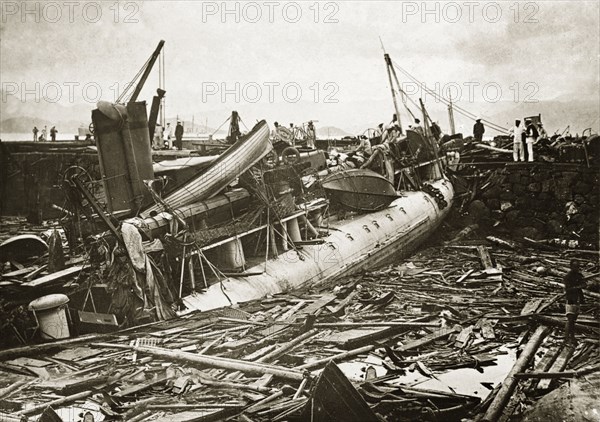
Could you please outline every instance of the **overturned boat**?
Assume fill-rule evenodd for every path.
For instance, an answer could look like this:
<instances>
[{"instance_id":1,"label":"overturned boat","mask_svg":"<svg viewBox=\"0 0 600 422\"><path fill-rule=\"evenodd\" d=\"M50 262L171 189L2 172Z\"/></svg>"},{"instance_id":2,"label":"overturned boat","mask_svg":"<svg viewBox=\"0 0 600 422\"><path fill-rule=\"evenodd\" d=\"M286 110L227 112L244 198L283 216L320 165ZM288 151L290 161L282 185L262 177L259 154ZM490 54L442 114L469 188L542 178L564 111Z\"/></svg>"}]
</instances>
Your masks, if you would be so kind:
<instances>
[{"instance_id":1,"label":"overturned boat","mask_svg":"<svg viewBox=\"0 0 600 422\"><path fill-rule=\"evenodd\" d=\"M392 183L383 176L369 169L350 169L333 173L325 178L322 182L323 187L329 195L331 200L351 209L359 211L377 211L388 207L398 196Z\"/></svg>"},{"instance_id":2,"label":"overturned boat","mask_svg":"<svg viewBox=\"0 0 600 422\"><path fill-rule=\"evenodd\" d=\"M92 114L102 173L103 195L94 195L90 188L98 185L84 182L78 174L71 174L64 185L73 206L63 225L69 239L88 239L86 249L91 252L91 264L85 267L91 282L105 286L106 307L96 300L93 312L114 314L121 326L223 307L275 294L335 281L339 277L384 264L413 251L437 229L450 209L454 194L452 185L444 174L443 161L437 154L435 140L427 131L403 130L400 124L361 166L350 163L331 165L327 152L318 150L300 153L291 147L295 160L274 156L267 123L260 121L247 134L238 136L220 156L196 160L192 166L177 162L158 166L165 174L158 175L151 159L149 130L155 122L147 117L145 103L133 101L126 104L101 104ZM87 286L81 311L85 311L94 288ZM426 126L432 121L424 112Z\"/></svg>"},{"instance_id":3,"label":"overturned boat","mask_svg":"<svg viewBox=\"0 0 600 422\"><path fill-rule=\"evenodd\" d=\"M187 237L195 240L191 251L188 245L185 259L201 269L201 282L192 281L188 286L192 292L182 296L180 315L196 310L205 311L292 290L332 282L339 277L387 263L400 256L410 254L437 229L450 209L454 194L452 185L443 172L443 160L437 156L437 144L428 131L409 130L404 133L400 127L395 138L390 135L388 143L377 150L361 168L350 168L346 165L321 170L326 154L322 151L298 154L299 160L291 164L285 160L262 160L240 178L240 186L251 194L251 206L240 216L231 215L232 223L197 231ZM218 233L217 239L207 239L207 233ZM425 112L425 123L432 122Z\"/></svg>"}]
</instances>

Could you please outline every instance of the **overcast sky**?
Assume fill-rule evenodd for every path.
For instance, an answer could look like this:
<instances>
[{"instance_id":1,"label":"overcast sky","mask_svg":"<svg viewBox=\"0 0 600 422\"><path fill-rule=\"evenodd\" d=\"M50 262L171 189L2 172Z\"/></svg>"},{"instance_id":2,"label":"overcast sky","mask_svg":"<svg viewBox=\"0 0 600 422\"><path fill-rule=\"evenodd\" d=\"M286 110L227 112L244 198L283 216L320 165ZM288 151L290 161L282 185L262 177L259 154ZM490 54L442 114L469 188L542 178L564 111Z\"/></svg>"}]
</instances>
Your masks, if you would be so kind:
<instances>
[{"instance_id":1,"label":"overcast sky","mask_svg":"<svg viewBox=\"0 0 600 422\"><path fill-rule=\"evenodd\" d=\"M56 86L62 87L60 104L70 103L68 84L72 85L74 104L98 99L94 88L101 87L102 99L112 101L117 87L121 88L134 76L162 38L165 42L167 116L211 116L210 126L219 126L214 113L235 109L244 109L249 121L263 118L297 122L311 118L342 126L392 112L389 89L379 36L395 62L430 86L461 86L461 104L468 109L482 108L480 103L487 101L485 113L492 113L500 90L503 99L520 102L530 98L540 100L581 98L599 99L599 1L557 1L526 2L390 2L227 2L172 1L47 3L3 1L0 35L0 75L3 90L23 96L22 87L33 90L38 82L40 93L55 96ZM140 98L149 101L159 82L156 68ZM230 90L224 99L222 89ZM89 91L81 92L86 83ZM408 80L399 72L401 81Z\"/></svg>"}]
</instances>

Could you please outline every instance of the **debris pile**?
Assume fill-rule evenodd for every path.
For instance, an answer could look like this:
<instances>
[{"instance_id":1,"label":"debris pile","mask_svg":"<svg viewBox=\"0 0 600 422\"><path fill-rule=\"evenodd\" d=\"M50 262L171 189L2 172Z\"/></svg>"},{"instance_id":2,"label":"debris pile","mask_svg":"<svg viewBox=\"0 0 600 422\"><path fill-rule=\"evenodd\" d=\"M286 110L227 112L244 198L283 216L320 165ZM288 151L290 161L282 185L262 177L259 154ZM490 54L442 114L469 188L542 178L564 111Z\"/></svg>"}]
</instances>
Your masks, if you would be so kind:
<instances>
[{"instance_id":1,"label":"debris pile","mask_svg":"<svg viewBox=\"0 0 600 422\"><path fill-rule=\"evenodd\" d=\"M535 401L550 391L577 391L579 379L597 385L600 363L597 293L588 289L576 327L578 344L563 343L564 307L562 280L571 258L578 259L588 283L599 279L598 256L571 250L559 253L524 247L515 243L492 238L484 240L456 242L427 249L404 262L337 281L335 285L275 296L216 311L191 314L175 320L157 322L111 334L100 334L0 351L1 420L18 421L45 415L50 420L81 420L89 413L95 420L180 421L375 420L508 420L512 416L524 417L531 412L548 411L548 399L542 399L541 410L535 408Z\"/></svg>"}]
</instances>

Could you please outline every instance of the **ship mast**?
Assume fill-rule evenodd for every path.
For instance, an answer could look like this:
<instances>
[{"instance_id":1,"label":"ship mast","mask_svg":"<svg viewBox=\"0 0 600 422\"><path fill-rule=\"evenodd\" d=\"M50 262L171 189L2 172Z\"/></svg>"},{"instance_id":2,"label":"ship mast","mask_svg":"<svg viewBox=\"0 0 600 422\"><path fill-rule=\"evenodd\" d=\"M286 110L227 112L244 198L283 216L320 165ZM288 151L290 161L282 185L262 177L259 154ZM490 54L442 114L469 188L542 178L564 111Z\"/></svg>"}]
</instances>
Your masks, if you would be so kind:
<instances>
[{"instance_id":1,"label":"ship mast","mask_svg":"<svg viewBox=\"0 0 600 422\"><path fill-rule=\"evenodd\" d=\"M395 80L397 85L399 86L397 77L389 56L385 51L382 41L380 36L380 41L382 49L384 52L384 59L386 64L386 68L388 76L388 79L392 95L395 110L401 135L403 133L399 108L396 93L393 82L392 77L393 76Z\"/></svg>"},{"instance_id":2,"label":"ship mast","mask_svg":"<svg viewBox=\"0 0 600 422\"><path fill-rule=\"evenodd\" d=\"M452 99L450 96L448 107L449 121L451 133L451 135L455 135L455 126L453 110Z\"/></svg>"},{"instance_id":3,"label":"ship mast","mask_svg":"<svg viewBox=\"0 0 600 422\"><path fill-rule=\"evenodd\" d=\"M163 48L160 53L159 68L159 88L166 92L165 85L165 49ZM161 99L160 108L160 122L164 129L166 125L166 108L165 99L164 95Z\"/></svg>"}]
</instances>

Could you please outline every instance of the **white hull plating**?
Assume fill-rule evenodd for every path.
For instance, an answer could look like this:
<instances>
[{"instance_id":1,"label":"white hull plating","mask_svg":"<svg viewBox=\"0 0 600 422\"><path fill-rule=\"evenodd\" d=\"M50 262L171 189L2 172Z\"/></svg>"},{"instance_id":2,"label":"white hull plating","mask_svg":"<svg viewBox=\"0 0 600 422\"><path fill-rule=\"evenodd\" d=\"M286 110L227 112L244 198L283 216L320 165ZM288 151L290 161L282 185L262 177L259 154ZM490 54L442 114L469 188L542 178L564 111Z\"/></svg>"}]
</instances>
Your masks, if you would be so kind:
<instances>
[{"instance_id":1,"label":"white hull plating","mask_svg":"<svg viewBox=\"0 0 600 422\"><path fill-rule=\"evenodd\" d=\"M348 275L361 270L378 266L388 262L394 258L408 255L435 231L451 208L452 200L454 194L452 184L447 180L439 180L430 184L440 190L448 206L440 210L435 200L423 192L405 192L386 209L368 214L355 215L345 220L330 222L330 234L324 239L325 243L317 245L303 245L299 252L291 250L281 254L276 258L246 270L249 273L262 273L258 275L225 279L220 283L213 284L205 291L184 297L183 301L187 308L183 313L195 310L205 311L260 298L270 295L328 282L337 277Z\"/></svg>"}]
</instances>

